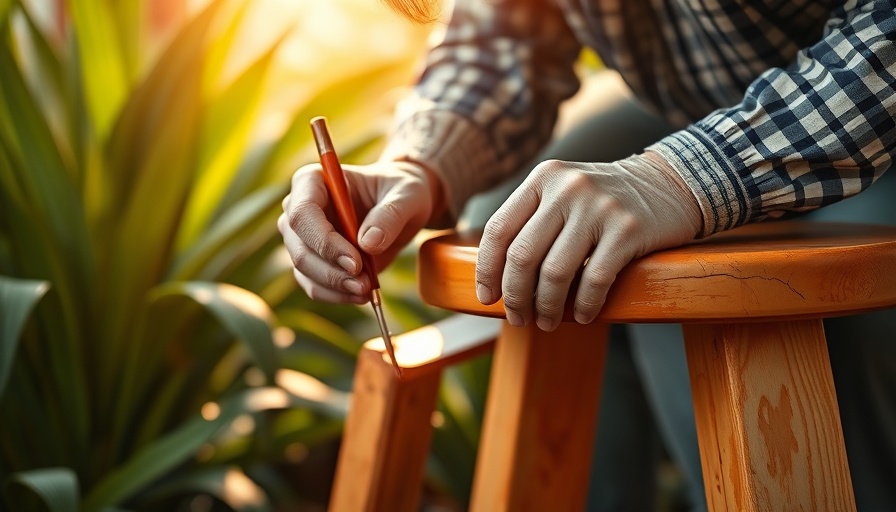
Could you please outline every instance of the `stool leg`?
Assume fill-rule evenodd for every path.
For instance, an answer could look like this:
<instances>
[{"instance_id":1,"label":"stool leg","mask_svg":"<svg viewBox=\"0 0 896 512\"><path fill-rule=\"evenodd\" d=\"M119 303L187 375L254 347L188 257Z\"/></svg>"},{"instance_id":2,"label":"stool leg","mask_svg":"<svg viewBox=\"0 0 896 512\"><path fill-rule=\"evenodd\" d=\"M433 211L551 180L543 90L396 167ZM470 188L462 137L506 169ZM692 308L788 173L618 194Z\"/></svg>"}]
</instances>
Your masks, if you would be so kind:
<instances>
[{"instance_id":1,"label":"stool leg","mask_svg":"<svg viewBox=\"0 0 896 512\"><path fill-rule=\"evenodd\" d=\"M334 512L379 511L401 512L418 510L426 461L432 434L431 417L436 404L441 371L398 380L390 363L384 360L381 351L363 349L359 355L353 386L352 403L345 427L329 509Z\"/></svg>"},{"instance_id":2,"label":"stool leg","mask_svg":"<svg viewBox=\"0 0 896 512\"><path fill-rule=\"evenodd\" d=\"M562 510L566 511L583 510L586 500L599 396L606 353L607 325L595 324L585 326L574 323L563 323L553 332L544 332L535 327L514 328L505 322L495 347L481 441L475 471L470 510L482 512Z\"/></svg>"},{"instance_id":3,"label":"stool leg","mask_svg":"<svg viewBox=\"0 0 896 512\"><path fill-rule=\"evenodd\" d=\"M685 325L684 330L705 487L710 510L751 511L806 510L855 511L855 505L829 359L821 320L764 323Z\"/></svg>"}]
</instances>

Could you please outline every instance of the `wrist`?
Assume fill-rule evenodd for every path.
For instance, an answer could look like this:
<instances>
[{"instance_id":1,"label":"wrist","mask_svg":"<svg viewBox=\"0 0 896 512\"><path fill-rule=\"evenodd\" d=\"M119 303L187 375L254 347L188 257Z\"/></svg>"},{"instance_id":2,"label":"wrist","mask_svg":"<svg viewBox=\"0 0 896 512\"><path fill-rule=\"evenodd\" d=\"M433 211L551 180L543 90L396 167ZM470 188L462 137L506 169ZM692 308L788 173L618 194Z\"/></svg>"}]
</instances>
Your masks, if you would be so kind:
<instances>
[{"instance_id":1,"label":"wrist","mask_svg":"<svg viewBox=\"0 0 896 512\"><path fill-rule=\"evenodd\" d=\"M640 154L633 155L627 159L637 166L659 176L661 183L665 183L664 189L678 200L695 230L695 238L703 232L704 226L704 220L697 197L685 181L668 161L661 154L648 150Z\"/></svg>"},{"instance_id":2,"label":"wrist","mask_svg":"<svg viewBox=\"0 0 896 512\"><path fill-rule=\"evenodd\" d=\"M401 164L410 172L419 177L424 186L429 192L431 209L428 221L426 225L443 224L441 220L450 216L445 185L441 176L435 171L428 166L416 160L408 158L399 158L394 161Z\"/></svg>"}]
</instances>

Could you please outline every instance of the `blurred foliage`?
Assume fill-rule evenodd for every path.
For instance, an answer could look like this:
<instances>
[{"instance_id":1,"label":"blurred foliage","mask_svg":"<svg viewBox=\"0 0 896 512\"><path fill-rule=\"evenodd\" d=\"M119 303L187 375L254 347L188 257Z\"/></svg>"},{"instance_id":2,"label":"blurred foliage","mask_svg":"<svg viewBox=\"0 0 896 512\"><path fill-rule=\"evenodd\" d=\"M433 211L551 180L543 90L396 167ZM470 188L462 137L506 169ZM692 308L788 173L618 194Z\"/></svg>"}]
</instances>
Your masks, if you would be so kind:
<instances>
[{"instance_id":1,"label":"blurred foliage","mask_svg":"<svg viewBox=\"0 0 896 512\"><path fill-rule=\"evenodd\" d=\"M292 508L302 501L275 466L301 460L313 446L340 436L357 349L376 329L366 308L314 303L296 289L275 223L294 168L315 158L307 122L314 115L327 115L344 161L360 164L374 156L388 123L395 90L409 81L416 57L370 59L363 68L331 62L332 71L297 78L292 104L272 118L264 115L274 95L269 83L286 37L279 34L234 70L232 64L252 2L216 0L162 28L150 9L175 2L85 0L51 1L0 0L0 331L0 510L180 510L201 497L236 510L270 510L276 505ZM415 299L413 254L406 252L384 276L388 312L396 330L412 329L439 316ZM445 428L435 442L470 444L476 440L461 392L448 392L442 408L457 428ZM464 452L446 447L433 449L449 489L456 470L449 455Z\"/></svg>"}]
</instances>

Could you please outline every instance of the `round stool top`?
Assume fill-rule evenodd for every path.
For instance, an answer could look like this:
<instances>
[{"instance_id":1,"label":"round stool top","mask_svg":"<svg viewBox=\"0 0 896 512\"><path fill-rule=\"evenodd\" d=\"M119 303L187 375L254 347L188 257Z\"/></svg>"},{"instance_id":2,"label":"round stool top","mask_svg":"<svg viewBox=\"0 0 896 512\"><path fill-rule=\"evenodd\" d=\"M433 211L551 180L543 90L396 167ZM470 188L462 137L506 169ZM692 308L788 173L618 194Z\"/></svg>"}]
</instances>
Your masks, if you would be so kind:
<instances>
[{"instance_id":1,"label":"round stool top","mask_svg":"<svg viewBox=\"0 0 896 512\"><path fill-rule=\"evenodd\" d=\"M664 322L707 322L735 319L741 321L780 318L807 318L837 316L896 306L896 228L857 224L780 221L748 225L676 248L656 252L631 262L617 277L596 320L611 323ZM478 302L475 293L475 266L481 232L451 232L437 233L421 245L418 260L418 278L421 297L427 304L450 310L485 316L504 317L503 301L487 306ZM571 307L567 307L563 320L574 321Z\"/></svg>"}]
</instances>

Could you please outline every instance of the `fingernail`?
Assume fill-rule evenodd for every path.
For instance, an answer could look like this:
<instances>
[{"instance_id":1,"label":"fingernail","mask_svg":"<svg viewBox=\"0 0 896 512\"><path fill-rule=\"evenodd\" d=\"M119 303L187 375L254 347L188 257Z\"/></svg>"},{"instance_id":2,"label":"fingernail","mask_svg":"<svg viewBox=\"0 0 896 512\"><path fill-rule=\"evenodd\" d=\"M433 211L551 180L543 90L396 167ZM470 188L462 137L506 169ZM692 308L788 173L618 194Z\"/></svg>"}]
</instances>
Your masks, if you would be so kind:
<instances>
[{"instance_id":1,"label":"fingernail","mask_svg":"<svg viewBox=\"0 0 896 512\"><path fill-rule=\"evenodd\" d=\"M344 287L353 294L361 296L364 293L363 284L359 281L355 279L345 279L343 282Z\"/></svg>"},{"instance_id":2,"label":"fingernail","mask_svg":"<svg viewBox=\"0 0 896 512\"><path fill-rule=\"evenodd\" d=\"M343 269L352 274L355 274L357 270L357 266L354 260L350 256L342 255L337 260L338 263Z\"/></svg>"},{"instance_id":3,"label":"fingernail","mask_svg":"<svg viewBox=\"0 0 896 512\"><path fill-rule=\"evenodd\" d=\"M476 286L476 290L477 298L481 304L490 304L493 302L491 296L491 292L490 288L481 283L477 282Z\"/></svg>"},{"instance_id":4,"label":"fingernail","mask_svg":"<svg viewBox=\"0 0 896 512\"><path fill-rule=\"evenodd\" d=\"M369 248L377 248L384 242L385 238L385 234L380 228L376 227L370 227L364 234L361 239L361 243Z\"/></svg>"},{"instance_id":5,"label":"fingernail","mask_svg":"<svg viewBox=\"0 0 896 512\"><path fill-rule=\"evenodd\" d=\"M507 309L506 312L506 318L510 324L516 327L520 327L524 326L524 324L522 316L515 312L511 310Z\"/></svg>"},{"instance_id":6,"label":"fingernail","mask_svg":"<svg viewBox=\"0 0 896 512\"><path fill-rule=\"evenodd\" d=\"M578 323L583 324L588 324L593 320L596 315L591 314L577 310L576 310L574 314L575 319Z\"/></svg>"},{"instance_id":7,"label":"fingernail","mask_svg":"<svg viewBox=\"0 0 896 512\"><path fill-rule=\"evenodd\" d=\"M551 319L546 316L538 315L536 322L539 328L545 331L553 331L556 327L556 323Z\"/></svg>"}]
</instances>

